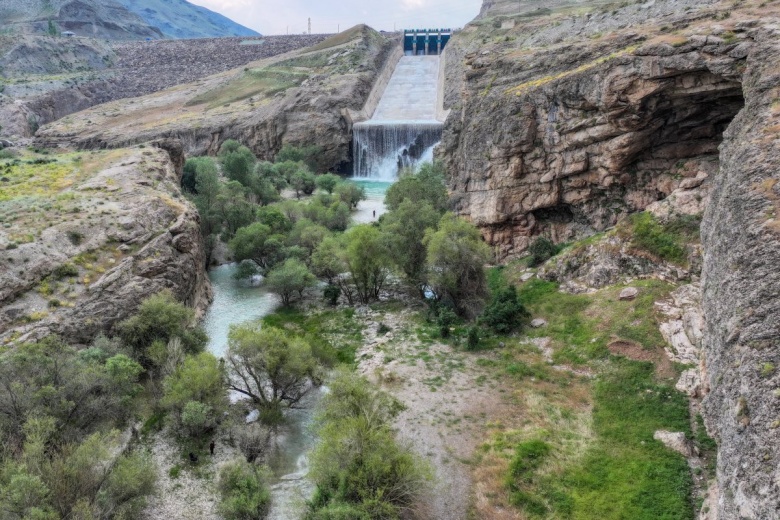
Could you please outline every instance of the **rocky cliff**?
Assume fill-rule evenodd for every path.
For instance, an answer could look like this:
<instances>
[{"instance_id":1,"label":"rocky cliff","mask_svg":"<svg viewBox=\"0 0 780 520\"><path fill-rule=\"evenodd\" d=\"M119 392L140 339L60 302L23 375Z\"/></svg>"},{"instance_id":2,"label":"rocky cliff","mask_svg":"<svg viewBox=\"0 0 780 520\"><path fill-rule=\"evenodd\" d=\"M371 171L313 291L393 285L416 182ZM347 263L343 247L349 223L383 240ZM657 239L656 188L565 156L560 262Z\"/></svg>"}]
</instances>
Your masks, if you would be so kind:
<instances>
[{"instance_id":1,"label":"rocky cliff","mask_svg":"<svg viewBox=\"0 0 780 520\"><path fill-rule=\"evenodd\" d=\"M705 378L695 395L704 396L705 423L718 442L718 488L708 518L780 518L780 434L779 378L780 280L774 267L780 259L778 232L778 95L780 88L777 45L780 10L775 4L746 2L727 3L658 0L641 4L602 7L574 2L549 6L526 1L518 12L507 2L486 2L481 17L455 36L447 50L447 107L452 108L438 154L451 172L450 186L457 211L477 224L502 258L524 252L534 236L545 235L560 243L612 227L624 215L648 208L664 219L673 213L696 214L707 206L702 225L704 337L701 364ZM612 247L623 252L619 239Z\"/></svg>"},{"instance_id":2,"label":"rocky cliff","mask_svg":"<svg viewBox=\"0 0 780 520\"><path fill-rule=\"evenodd\" d=\"M164 289L170 290L178 299L202 310L210 299L210 287L205 272L205 261L197 211L181 194L179 187L183 161L182 145L172 140L161 140L151 145L105 152L73 152L43 155L27 151L18 151L16 159L0 161L0 217L3 223L0 235L0 344L35 339L55 332L72 342L87 342L101 331L108 332L115 323L131 315L143 299Z\"/></svg>"},{"instance_id":3,"label":"rocky cliff","mask_svg":"<svg viewBox=\"0 0 780 520\"><path fill-rule=\"evenodd\" d=\"M105 104L65 118L41 129L37 136L38 142L47 145L63 145L92 149L120 147L163 137L174 137L182 141L188 154L214 153L225 139L237 139L251 148L261 159L272 159L285 143L304 145L315 143L323 148L322 163L334 169L344 168L351 160L351 130L347 110L358 111L362 108L383 65L395 43L367 27L358 26L309 48L253 63L247 66L147 96Z\"/></svg>"}]
</instances>

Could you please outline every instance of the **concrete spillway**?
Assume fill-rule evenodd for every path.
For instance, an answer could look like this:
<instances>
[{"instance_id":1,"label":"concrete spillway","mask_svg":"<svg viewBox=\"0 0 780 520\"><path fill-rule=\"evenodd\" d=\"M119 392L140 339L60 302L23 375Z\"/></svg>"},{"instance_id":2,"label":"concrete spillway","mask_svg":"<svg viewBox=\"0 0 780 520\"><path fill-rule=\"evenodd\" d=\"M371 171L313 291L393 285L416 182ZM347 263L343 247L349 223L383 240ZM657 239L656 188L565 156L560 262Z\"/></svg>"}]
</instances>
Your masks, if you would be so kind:
<instances>
[{"instance_id":1,"label":"concrete spillway","mask_svg":"<svg viewBox=\"0 0 780 520\"><path fill-rule=\"evenodd\" d=\"M433 148L441 139L442 122L436 119L438 103L440 56L404 56L399 61L370 120L353 125L354 176L359 177L386 180L394 180L402 168L414 168L418 163L432 159Z\"/></svg>"}]
</instances>

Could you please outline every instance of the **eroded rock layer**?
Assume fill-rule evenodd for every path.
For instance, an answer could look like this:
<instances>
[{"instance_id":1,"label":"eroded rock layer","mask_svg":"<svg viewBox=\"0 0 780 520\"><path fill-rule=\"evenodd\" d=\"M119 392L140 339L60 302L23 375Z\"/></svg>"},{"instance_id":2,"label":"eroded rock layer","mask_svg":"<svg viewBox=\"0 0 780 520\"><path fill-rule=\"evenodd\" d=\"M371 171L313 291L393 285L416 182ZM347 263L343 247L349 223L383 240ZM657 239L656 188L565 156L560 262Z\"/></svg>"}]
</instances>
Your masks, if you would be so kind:
<instances>
[{"instance_id":1,"label":"eroded rock layer","mask_svg":"<svg viewBox=\"0 0 780 520\"><path fill-rule=\"evenodd\" d=\"M528 1L516 16L508 1L486 2L481 17L453 39L447 50L447 108L452 108L438 154L451 173L450 186L457 211L477 224L500 258L523 253L535 236L546 235L559 243L611 227L624 215L647 208L663 220L674 214L695 215L705 209L702 227L703 341L698 370L705 375L691 395L704 396L704 414L708 429L718 440L717 486L712 487L711 511L701 518L780 518L780 347L780 279L776 267L780 261L780 226L776 223L780 201L780 73L780 9L769 3L666 2L658 1L601 10L557 3L535 11ZM579 273L582 269L574 262L565 269Z\"/></svg>"},{"instance_id":2,"label":"eroded rock layer","mask_svg":"<svg viewBox=\"0 0 780 520\"><path fill-rule=\"evenodd\" d=\"M183 163L182 145L174 140L161 140L150 146L96 153L79 152L55 156L53 163L41 166L33 173L47 183L44 187L25 186L25 196L5 200L2 209L6 225L0 233L0 249L4 250L0 270L0 344L38 339L54 332L73 343L87 343L99 332L108 333L117 322L133 314L142 300L163 290L169 290L179 300L202 310L210 301L210 286L205 273L205 258L197 211L181 194L179 187ZM16 180L13 169L9 175L11 183ZM13 196L13 183L7 193Z\"/></svg>"}]
</instances>

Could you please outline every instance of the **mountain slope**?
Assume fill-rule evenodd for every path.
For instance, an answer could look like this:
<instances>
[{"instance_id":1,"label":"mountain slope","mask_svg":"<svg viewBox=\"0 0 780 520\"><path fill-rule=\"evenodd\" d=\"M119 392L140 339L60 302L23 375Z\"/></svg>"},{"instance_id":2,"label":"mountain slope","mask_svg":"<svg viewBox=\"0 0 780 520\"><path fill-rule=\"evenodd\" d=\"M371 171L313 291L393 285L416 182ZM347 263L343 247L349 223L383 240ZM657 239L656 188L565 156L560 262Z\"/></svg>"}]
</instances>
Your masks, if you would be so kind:
<instances>
[{"instance_id":1,"label":"mountain slope","mask_svg":"<svg viewBox=\"0 0 780 520\"><path fill-rule=\"evenodd\" d=\"M126 9L123 5L113 0L88 1L84 0L4 0L0 5L0 25L6 30L13 30L24 33L46 33L52 30L63 31L72 31L81 36L110 39L126 39L163 38L161 31L145 22L142 18Z\"/></svg>"},{"instance_id":2,"label":"mountain slope","mask_svg":"<svg viewBox=\"0 0 780 520\"><path fill-rule=\"evenodd\" d=\"M141 17L149 24L160 29L165 36L172 38L193 38L239 36L257 36L258 33L206 8L198 6L184 0L119 0L127 9Z\"/></svg>"}]
</instances>

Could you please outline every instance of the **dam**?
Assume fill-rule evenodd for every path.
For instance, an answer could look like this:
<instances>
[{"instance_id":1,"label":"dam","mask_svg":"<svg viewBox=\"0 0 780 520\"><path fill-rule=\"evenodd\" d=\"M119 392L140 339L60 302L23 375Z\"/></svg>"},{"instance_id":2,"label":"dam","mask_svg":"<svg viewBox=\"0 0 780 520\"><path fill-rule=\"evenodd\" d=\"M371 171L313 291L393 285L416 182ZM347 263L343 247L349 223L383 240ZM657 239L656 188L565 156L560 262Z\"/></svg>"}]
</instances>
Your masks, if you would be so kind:
<instances>
[{"instance_id":1,"label":"dam","mask_svg":"<svg viewBox=\"0 0 780 520\"><path fill-rule=\"evenodd\" d=\"M432 160L434 148L441 138L443 119L439 114L442 49L448 38L443 40L440 31L431 38L428 32L421 32L420 43L408 36L411 31L406 31L403 46L403 54L398 61L372 113L366 115L369 119L353 124L353 172L355 177L378 180L391 181L397 178L400 171L406 168L414 168L420 163Z\"/></svg>"}]
</instances>

